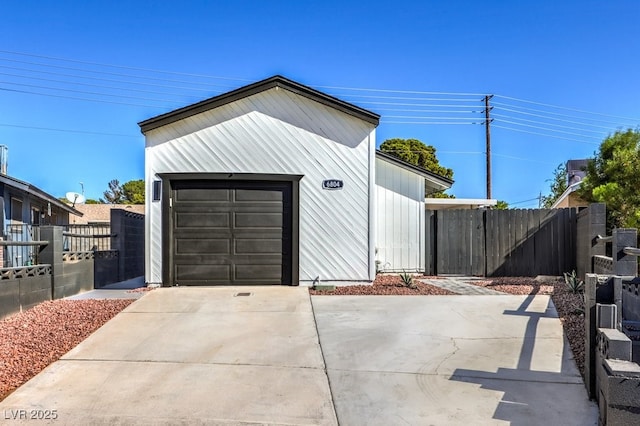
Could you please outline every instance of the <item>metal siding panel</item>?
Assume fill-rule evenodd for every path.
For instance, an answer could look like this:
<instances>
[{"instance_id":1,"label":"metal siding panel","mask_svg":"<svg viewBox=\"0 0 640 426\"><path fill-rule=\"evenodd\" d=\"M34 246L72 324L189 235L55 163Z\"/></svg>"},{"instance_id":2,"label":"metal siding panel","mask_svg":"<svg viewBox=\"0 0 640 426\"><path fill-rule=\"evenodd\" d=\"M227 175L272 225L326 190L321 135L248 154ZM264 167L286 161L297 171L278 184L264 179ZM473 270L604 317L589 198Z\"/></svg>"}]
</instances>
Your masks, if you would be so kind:
<instances>
[{"instance_id":1,"label":"metal siding panel","mask_svg":"<svg viewBox=\"0 0 640 426\"><path fill-rule=\"evenodd\" d=\"M378 258L381 262L381 268L387 271L424 271L424 181L422 177L381 160L376 160L376 188L378 196L377 206L378 212L385 212L379 215L376 226L378 238L376 245L378 249Z\"/></svg>"},{"instance_id":2,"label":"metal siding panel","mask_svg":"<svg viewBox=\"0 0 640 426\"><path fill-rule=\"evenodd\" d=\"M317 275L323 280L369 280L369 157L371 153L368 145L373 129L372 125L325 106L282 90L273 89L154 130L147 133L147 181L153 180L156 173L195 172L207 172L299 174L305 175L300 184L300 280L313 280ZM155 282L161 282L161 217L160 202L150 209L149 225L150 229L149 254L150 275ZM335 178L344 180L345 186L342 191L323 191L320 186L322 179Z\"/></svg>"}]
</instances>

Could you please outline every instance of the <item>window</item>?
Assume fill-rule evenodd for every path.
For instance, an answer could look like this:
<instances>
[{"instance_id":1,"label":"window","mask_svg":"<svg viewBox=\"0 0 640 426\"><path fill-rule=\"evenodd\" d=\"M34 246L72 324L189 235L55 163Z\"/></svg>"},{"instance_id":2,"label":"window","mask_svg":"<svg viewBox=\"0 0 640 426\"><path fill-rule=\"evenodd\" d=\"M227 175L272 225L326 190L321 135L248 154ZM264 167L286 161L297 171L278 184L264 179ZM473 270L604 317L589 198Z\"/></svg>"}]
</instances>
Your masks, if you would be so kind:
<instances>
[{"instance_id":1,"label":"window","mask_svg":"<svg viewBox=\"0 0 640 426\"><path fill-rule=\"evenodd\" d=\"M11 197L11 224L23 224L23 214L22 207L23 209L23 204L22 200Z\"/></svg>"},{"instance_id":2,"label":"window","mask_svg":"<svg viewBox=\"0 0 640 426\"><path fill-rule=\"evenodd\" d=\"M31 210L31 224L34 225L40 225L40 221L41 217L40 209L33 207Z\"/></svg>"}]
</instances>

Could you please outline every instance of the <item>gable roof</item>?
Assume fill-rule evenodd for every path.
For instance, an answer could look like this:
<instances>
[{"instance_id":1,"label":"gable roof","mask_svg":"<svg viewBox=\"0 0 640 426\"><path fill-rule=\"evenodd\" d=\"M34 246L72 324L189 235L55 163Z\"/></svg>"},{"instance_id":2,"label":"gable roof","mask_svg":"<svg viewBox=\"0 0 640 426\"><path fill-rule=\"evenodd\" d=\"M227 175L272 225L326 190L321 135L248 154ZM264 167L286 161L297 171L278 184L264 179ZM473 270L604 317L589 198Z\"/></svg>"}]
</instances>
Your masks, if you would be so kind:
<instances>
[{"instance_id":1,"label":"gable roof","mask_svg":"<svg viewBox=\"0 0 640 426\"><path fill-rule=\"evenodd\" d=\"M19 190L48 202L72 214L79 216L83 216L83 213L75 209L60 201L59 199L28 183L4 174L0 174L0 183L15 189Z\"/></svg>"},{"instance_id":2,"label":"gable roof","mask_svg":"<svg viewBox=\"0 0 640 426\"><path fill-rule=\"evenodd\" d=\"M568 186L566 190L561 194L551 206L550 208L559 208L559 205L574 192L579 189L582 183L582 179Z\"/></svg>"},{"instance_id":3,"label":"gable roof","mask_svg":"<svg viewBox=\"0 0 640 426\"><path fill-rule=\"evenodd\" d=\"M447 189L451 187L454 182L453 180L437 174L428 170L405 161L385 152L376 149L376 157L382 160L390 163L412 172L420 175L440 189Z\"/></svg>"},{"instance_id":4,"label":"gable roof","mask_svg":"<svg viewBox=\"0 0 640 426\"><path fill-rule=\"evenodd\" d=\"M274 76L240 88L202 101L143 121L138 124L143 134L149 131L160 127L218 107L255 94L274 88L281 88L320 103L370 123L376 126L379 124L379 115L321 92L278 75Z\"/></svg>"}]
</instances>

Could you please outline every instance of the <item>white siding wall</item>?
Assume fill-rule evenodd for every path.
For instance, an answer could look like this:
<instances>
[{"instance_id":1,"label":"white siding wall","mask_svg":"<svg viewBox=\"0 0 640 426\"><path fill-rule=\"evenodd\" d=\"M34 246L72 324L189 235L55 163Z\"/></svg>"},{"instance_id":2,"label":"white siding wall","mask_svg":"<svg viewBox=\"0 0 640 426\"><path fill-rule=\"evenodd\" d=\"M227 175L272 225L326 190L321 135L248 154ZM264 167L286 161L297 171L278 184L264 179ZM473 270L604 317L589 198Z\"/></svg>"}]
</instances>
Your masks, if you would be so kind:
<instances>
[{"instance_id":1,"label":"white siding wall","mask_svg":"<svg viewBox=\"0 0 640 426\"><path fill-rule=\"evenodd\" d=\"M425 233L424 178L414 173L380 159L376 159L376 202L377 206L376 227L376 245L377 251L376 260L380 261L379 268L386 272L415 271L423 272L425 268Z\"/></svg>"},{"instance_id":2,"label":"white siding wall","mask_svg":"<svg viewBox=\"0 0 640 426\"><path fill-rule=\"evenodd\" d=\"M371 238L369 229L371 177L370 162L375 150L375 127L371 124L280 88L275 88L147 132L146 137L146 171L147 197L151 200L152 184L158 173L187 172L289 174L305 175L300 182L299 268L301 284L308 284L317 277L322 281L369 281L373 279L374 254L370 248ZM147 203L147 282L162 283L161 220L161 203ZM337 191L321 190L323 179L343 179L345 189Z\"/></svg>"}]
</instances>

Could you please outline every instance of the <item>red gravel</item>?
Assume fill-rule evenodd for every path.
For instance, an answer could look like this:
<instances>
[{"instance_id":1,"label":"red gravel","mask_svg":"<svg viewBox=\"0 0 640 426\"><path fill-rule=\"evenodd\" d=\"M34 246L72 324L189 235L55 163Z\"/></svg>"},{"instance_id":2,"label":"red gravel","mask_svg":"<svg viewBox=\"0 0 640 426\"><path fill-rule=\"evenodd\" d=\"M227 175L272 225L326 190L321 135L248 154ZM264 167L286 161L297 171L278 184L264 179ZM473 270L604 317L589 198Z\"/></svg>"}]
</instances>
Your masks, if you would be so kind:
<instances>
[{"instance_id":1,"label":"red gravel","mask_svg":"<svg viewBox=\"0 0 640 426\"><path fill-rule=\"evenodd\" d=\"M447 290L420 282L414 279L415 288L410 288L404 285L399 275L394 275L378 274L372 285L363 285L341 286L332 291L316 290L312 288L309 289L310 294L315 295L453 295L457 294ZM413 278L427 278L431 279L436 277L429 277L417 275Z\"/></svg>"},{"instance_id":2,"label":"red gravel","mask_svg":"<svg viewBox=\"0 0 640 426\"><path fill-rule=\"evenodd\" d=\"M127 299L112 299L110 300L59 300L44 302L27 311L12 315L0 321L0 401L10 393L73 348L110 319L134 301Z\"/></svg>"},{"instance_id":3,"label":"red gravel","mask_svg":"<svg viewBox=\"0 0 640 426\"><path fill-rule=\"evenodd\" d=\"M554 290L554 282L549 282L539 281L533 278L527 277L499 277L495 278L490 278L480 281L473 280L468 282L471 284L513 295L528 295L532 294L549 295L553 294Z\"/></svg>"}]
</instances>

